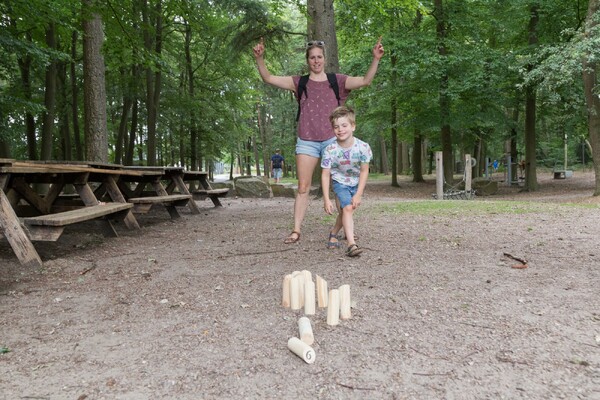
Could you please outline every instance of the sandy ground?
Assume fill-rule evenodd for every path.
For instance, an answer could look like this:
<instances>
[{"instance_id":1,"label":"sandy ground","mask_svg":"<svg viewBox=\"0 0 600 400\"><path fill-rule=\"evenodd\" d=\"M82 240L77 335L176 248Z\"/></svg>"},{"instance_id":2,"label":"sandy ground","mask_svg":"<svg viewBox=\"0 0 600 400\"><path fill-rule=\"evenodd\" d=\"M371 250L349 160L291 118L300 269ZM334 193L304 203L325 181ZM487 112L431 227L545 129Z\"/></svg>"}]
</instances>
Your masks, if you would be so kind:
<instances>
[{"instance_id":1,"label":"sandy ground","mask_svg":"<svg viewBox=\"0 0 600 400\"><path fill-rule=\"evenodd\" d=\"M7 399L490 399L600 399L600 203L593 197L593 174L576 172L573 178L554 181L548 174L539 176L540 191L521 194L517 188L501 187L499 195L460 202L449 210L414 212L416 204L429 204L435 183L416 184L403 180L399 189L386 182L369 183L363 205L356 214L356 227L365 253L357 259L345 258L343 251L324 248L331 217L325 217L319 199L311 203L299 244L283 245L282 241L291 228L292 199L225 199L223 209L214 209L209 200L199 203L203 213L195 216L182 209L182 219L171 222L166 211L159 208L140 218L141 233L120 229L121 238L106 238L93 234L95 225L82 225L65 233L57 243L36 243L45 265L40 271L20 267L5 239L0 241L0 365L0 398ZM281 307L281 286L284 275L304 269L327 280L331 289L349 283L353 300L352 318L328 327L324 308L311 317L315 340L316 362L308 365L286 349L288 338L298 335L297 320L304 313ZM476 205L497 200L517 200L509 206L492 203L486 212ZM510 256L527 261L526 269L513 268L521 263Z\"/></svg>"}]
</instances>

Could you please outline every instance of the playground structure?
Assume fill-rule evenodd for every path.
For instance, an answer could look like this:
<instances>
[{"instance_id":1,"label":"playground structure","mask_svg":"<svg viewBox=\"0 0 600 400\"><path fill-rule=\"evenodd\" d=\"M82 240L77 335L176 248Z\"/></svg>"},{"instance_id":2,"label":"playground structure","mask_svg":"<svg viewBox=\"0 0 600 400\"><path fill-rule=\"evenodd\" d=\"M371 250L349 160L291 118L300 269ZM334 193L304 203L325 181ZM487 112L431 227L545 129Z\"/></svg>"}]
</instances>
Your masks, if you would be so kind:
<instances>
[{"instance_id":1,"label":"playground structure","mask_svg":"<svg viewBox=\"0 0 600 400\"><path fill-rule=\"evenodd\" d=\"M432 195L434 199L443 200L465 200L474 199L476 194L472 187L472 169L474 158L473 160L469 154L465 154L464 165L465 165L463 179L456 184L452 185L446 182L444 176L442 151L435 152L436 170L436 193ZM464 182L464 190L459 188Z\"/></svg>"}]
</instances>

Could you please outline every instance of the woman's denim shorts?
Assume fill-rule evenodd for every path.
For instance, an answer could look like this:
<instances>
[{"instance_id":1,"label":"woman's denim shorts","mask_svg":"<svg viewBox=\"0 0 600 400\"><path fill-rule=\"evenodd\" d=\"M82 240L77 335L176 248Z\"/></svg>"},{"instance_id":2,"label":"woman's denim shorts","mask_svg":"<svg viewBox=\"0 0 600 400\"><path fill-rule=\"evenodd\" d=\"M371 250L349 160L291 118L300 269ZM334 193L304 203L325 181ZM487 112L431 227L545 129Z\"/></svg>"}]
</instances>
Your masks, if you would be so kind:
<instances>
[{"instance_id":1,"label":"woman's denim shorts","mask_svg":"<svg viewBox=\"0 0 600 400\"><path fill-rule=\"evenodd\" d=\"M324 141L309 141L298 138L297 139L296 149L295 154L298 155L302 154L311 156L317 158L321 158L324 150L329 144L333 143L337 139L333 136L332 138Z\"/></svg>"}]
</instances>

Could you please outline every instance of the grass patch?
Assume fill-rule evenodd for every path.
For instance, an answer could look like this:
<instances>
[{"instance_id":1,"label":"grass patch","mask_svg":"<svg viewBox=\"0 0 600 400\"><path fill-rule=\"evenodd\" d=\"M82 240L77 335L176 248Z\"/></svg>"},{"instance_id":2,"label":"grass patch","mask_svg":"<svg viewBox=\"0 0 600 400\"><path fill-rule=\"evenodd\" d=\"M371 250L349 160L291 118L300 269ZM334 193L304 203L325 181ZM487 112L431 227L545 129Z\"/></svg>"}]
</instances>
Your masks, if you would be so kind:
<instances>
[{"instance_id":1,"label":"grass patch","mask_svg":"<svg viewBox=\"0 0 600 400\"><path fill-rule=\"evenodd\" d=\"M520 202L512 201L472 201L450 200L439 201L435 200L428 200L424 201L406 201L381 205L377 207L380 211L393 214L398 213L408 213L420 215L465 215L508 214L525 214L547 212L559 212L574 208L581 209L599 209L599 205L593 204L563 203Z\"/></svg>"}]
</instances>

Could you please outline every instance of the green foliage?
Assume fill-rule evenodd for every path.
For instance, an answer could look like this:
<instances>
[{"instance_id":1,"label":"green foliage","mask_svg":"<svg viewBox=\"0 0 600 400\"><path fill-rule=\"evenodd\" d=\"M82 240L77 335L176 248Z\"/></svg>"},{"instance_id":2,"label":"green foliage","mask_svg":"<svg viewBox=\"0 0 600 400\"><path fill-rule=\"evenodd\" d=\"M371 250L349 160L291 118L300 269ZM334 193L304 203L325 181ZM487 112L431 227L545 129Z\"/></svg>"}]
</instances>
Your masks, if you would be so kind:
<instances>
[{"instance_id":1,"label":"green foliage","mask_svg":"<svg viewBox=\"0 0 600 400\"><path fill-rule=\"evenodd\" d=\"M335 0L335 10L341 72L355 76L363 76L372 60L372 47L381 35L386 52L372 86L353 92L348 101L358 112L358 136L377 147L380 140L389 142L392 128L396 128L402 141L412 142L415 131L424 136L432 149L439 148L441 93L451 101L449 121L456 150L470 150L481 140L491 154L500 155L513 128L521 138L523 122L523 90L535 86L538 102L538 156L550 164L563 159L564 135L568 136L569 158L577 156L579 140L587 135L581 79L583 54L595 62L600 52L600 34L582 35L588 1L536 0L539 14L538 46L527 45L531 0L443 0L449 31L444 43L449 55L440 57L432 0ZM125 99L135 99L139 104L137 145L144 149L146 116L146 67L162 74L157 127L161 158L166 163L179 163L178 149L182 145L185 164L191 162L192 132L198 132L197 158L205 160L227 159L244 151L240 145L257 136L260 149L270 155L275 147L281 148L289 166L293 166L296 103L291 93L263 85L257 73L251 48L263 37L266 48L266 62L273 75L297 75L305 73L304 46L306 31L306 3L299 0L161 0L163 29L161 53L145 50L142 27L153 35L157 1L149 1L151 26L143 26L140 0L98 2L105 33L103 52L106 68L109 137L113 151ZM77 1L20 0L0 3L0 139L11 143L14 157L26 157L25 117L32 114L38 136L44 109L45 68L53 61L67 68L67 85L60 103L68 107L75 100L82 126L83 95L71 98L69 62L75 62L75 81L81 91L82 71L81 4ZM45 28L51 24L57 25L58 50L49 50L45 40ZM265 116L265 138L259 139L257 109ZM31 90L24 87L22 75L25 62L29 67ZM397 126L392 126L391 104L398 105ZM192 76L188 70L185 48L188 34ZM75 54L71 60L71 35L77 34ZM448 75L448 86L442 91L440 76ZM513 111L521 111L514 121Z\"/></svg>"}]
</instances>

